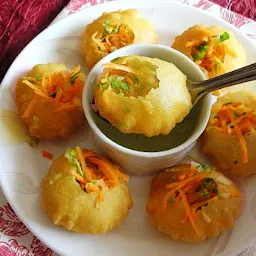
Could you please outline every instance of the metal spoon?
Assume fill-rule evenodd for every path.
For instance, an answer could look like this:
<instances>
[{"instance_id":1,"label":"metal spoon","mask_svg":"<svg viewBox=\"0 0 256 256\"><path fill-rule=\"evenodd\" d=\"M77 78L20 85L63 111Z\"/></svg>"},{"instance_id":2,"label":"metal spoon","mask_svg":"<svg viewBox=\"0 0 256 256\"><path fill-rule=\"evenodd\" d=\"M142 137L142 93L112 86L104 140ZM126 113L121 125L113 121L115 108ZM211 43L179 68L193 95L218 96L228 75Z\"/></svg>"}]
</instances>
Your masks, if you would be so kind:
<instances>
[{"instance_id":1,"label":"metal spoon","mask_svg":"<svg viewBox=\"0 0 256 256\"><path fill-rule=\"evenodd\" d=\"M256 63L252 64L244 67L233 71L201 82L197 82L189 80L188 79L187 86L189 91L191 95L192 99L193 106L204 96L210 92L220 89L243 83L250 81L256 80Z\"/></svg>"}]
</instances>

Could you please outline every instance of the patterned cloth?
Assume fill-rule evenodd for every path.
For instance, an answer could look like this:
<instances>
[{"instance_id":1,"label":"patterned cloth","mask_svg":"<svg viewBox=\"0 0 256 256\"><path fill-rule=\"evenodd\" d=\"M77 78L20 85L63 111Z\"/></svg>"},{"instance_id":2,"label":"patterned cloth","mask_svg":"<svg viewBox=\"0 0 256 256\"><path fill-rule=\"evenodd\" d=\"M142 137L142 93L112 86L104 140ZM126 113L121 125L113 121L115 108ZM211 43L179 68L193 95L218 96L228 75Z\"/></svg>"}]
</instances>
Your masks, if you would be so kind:
<instances>
[{"instance_id":1,"label":"patterned cloth","mask_svg":"<svg viewBox=\"0 0 256 256\"><path fill-rule=\"evenodd\" d=\"M54 21L55 22L71 14L91 6L108 1L106 0L71 0L65 8L59 13L61 9L69 0L0 0L0 81L10 64L25 45L51 22L58 12L59 14ZM17 217L6 200L0 189L0 256L57 256L54 252L41 243L26 227ZM197 7L224 19L238 28L252 39L256 43L256 22L233 12L234 11L250 18L256 20L256 0L212 0L212 2L205 0L172 0ZM253 244L246 250L238 256L256 256L256 246ZM230 10L228 10L222 7L226 7ZM214 4L219 3L221 6Z\"/></svg>"},{"instance_id":2,"label":"patterned cloth","mask_svg":"<svg viewBox=\"0 0 256 256\"><path fill-rule=\"evenodd\" d=\"M62 10L69 1L70 0L1 0L0 3L0 72L0 83L2 79L8 68L15 58L24 47L26 45L39 33L49 25L60 11Z\"/></svg>"},{"instance_id":3,"label":"patterned cloth","mask_svg":"<svg viewBox=\"0 0 256 256\"><path fill-rule=\"evenodd\" d=\"M211 1L220 5L230 10L239 14L247 17L256 21L256 1L254 0L211 0Z\"/></svg>"}]
</instances>

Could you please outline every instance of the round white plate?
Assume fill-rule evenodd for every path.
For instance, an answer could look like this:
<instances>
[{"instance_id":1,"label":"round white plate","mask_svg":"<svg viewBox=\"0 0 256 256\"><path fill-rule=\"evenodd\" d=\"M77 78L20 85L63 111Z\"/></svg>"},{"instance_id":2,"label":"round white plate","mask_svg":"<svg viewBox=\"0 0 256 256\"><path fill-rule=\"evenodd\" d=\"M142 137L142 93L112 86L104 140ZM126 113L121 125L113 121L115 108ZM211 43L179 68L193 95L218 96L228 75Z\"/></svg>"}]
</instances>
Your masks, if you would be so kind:
<instances>
[{"instance_id":1,"label":"round white plate","mask_svg":"<svg viewBox=\"0 0 256 256\"><path fill-rule=\"evenodd\" d=\"M234 229L223 234L217 238L196 244L173 241L167 237L157 232L147 215L145 209L150 183L152 177L131 177L130 187L134 201L134 206L129 215L118 228L105 235L93 235L79 234L67 231L60 227L53 225L51 221L40 208L40 182L51 162L41 157L42 149L52 152L56 156L62 153L66 147L73 147L77 145L84 147L93 148L91 134L87 126L84 130L67 140L54 143L41 142L36 148L31 148L25 142L17 145L7 145L3 139L6 135L3 129L0 129L0 140L1 186L9 202L19 217L32 232L47 245L61 255L86 255L90 256L103 255L107 256L120 255L132 256L136 255L147 256L177 256L208 256L212 255L227 256L234 256L247 246L256 233L255 227L256 223L256 176L241 182L245 192L246 200L246 205L242 215L237 222ZM78 52L81 34L84 26L100 15L105 11L111 11L119 9L136 8L142 11L145 15L155 26L160 38L159 43L170 45L176 35L194 24L217 25L233 30L234 34L243 45L246 50L249 63L256 61L256 50L252 43L236 29L230 25L199 10L183 5L160 1L155 2L151 1L123 1L104 4L87 9L58 22L44 31L29 44L16 59L4 78L0 91L1 110L9 109L15 111L13 91L17 78L39 63L56 62L63 62L71 66L79 64L84 68L83 62ZM191 153L192 156L202 159L195 148Z\"/></svg>"}]
</instances>

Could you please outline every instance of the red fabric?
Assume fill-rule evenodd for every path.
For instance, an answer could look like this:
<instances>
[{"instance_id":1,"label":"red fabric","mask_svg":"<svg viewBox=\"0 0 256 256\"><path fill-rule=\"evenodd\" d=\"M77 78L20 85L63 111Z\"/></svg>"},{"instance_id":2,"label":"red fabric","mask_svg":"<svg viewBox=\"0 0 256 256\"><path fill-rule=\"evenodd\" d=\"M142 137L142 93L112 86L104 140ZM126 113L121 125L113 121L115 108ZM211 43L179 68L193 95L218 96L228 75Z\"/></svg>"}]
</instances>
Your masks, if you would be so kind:
<instances>
[{"instance_id":1,"label":"red fabric","mask_svg":"<svg viewBox=\"0 0 256 256\"><path fill-rule=\"evenodd\" d=\"M51 23L51 22L61 10L70 0L0 0L0 82L11 63L28 42ZM211 0L211 1L229 9L240 14L255 20L256 22L256 0ZM72 2L80 7L81 3L84 4L88 0L71 0ZM92 0L96 2L96 0Z\"/></svg>"},{"instance_id":2,"label":"red fabric","mask_svg":"<svg viewBox=\"0 0 256 256\"><path fill-rule=\"evenodd\" d=\"M15 58L28 42L29 42L40 32L49 25L56 16L65 6L70 0L0 0L0 82L12 62Z\"/></svg>"},{"instance_id":3,"label":"red fabric","mask_svg":"<svg viewBox=\"0 0 256 256\"><path fill-rule=\"evenodd\" d=\"M239 14L247 17L256 21L256 0L211 0L211 1L224 7L230 10Z\"/></svg>"}]
</instances>

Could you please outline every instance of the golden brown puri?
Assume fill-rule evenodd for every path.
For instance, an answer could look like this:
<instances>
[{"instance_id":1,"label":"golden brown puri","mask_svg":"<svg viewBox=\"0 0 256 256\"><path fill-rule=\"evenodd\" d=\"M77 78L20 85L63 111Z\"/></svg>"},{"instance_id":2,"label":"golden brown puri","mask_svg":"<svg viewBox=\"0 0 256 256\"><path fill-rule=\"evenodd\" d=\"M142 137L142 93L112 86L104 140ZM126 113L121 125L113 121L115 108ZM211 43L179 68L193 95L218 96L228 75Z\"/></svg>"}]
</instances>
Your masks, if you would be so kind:
<instances>
[{"instance_id":1,"label":"golden brown puri","mask_svg":"<svg viewBox=\"0 0 256 256\"><path fill-rule=\"evenodd\" d=\"M182 240L188 242L197 242L217 236L221 232L233 227L235 219L241 214L243 199L235 184L218 172L206 165L201 165L197 163L190 164L178 165L167 169L154 177L152 181L149 199L146 208L148 213L151 217L154 224L159 231L169 236L175 240Z\"/></svg>"},{"instance_id":2,"label":"golden brown puri","mask_svg":"<svg viewBox=\"0 0 256 256\"><path fill-rule=\"evenodd\" d=\"M105 12L97 19L88 25L86 27L83 34L82 38L82 42L81 49L84 56L85 64L91 69L98 61L104 57L109 53L115 50L130 44L157 43L158 37L152 25L149 21L145 19L141 12L137 10L133 9L128 10L111 12Z\"/></svg>"},{"instance_id":3,"label":"golden brown puri","mask_svg":"<svg viewBox=\"0 0 256 256\"><path fill-rule=\"evenodd\" d=\"M94 91L94 97L96 108L99 112L99 115L107 120L114 126L124 133L134 133L143 134L149 137L161 134L168 134L174 128L176 124L182 121L189 112L191 108L191 98L186 85L186 76L175 66L171 63L158 59L139 56L125 56L114 60L110 63L105 65L103 73L98 77Z\"/></svg>"},{"instance_id":4,"label":"golden brown puri","mask_svg":"<svg viewBox=\"0 0 256 256\"><path fill-rule=\"evenodd\" d=\"M211 161L219 168L228 174L242 176L247 176L256 173L256 137L255 133L256 123L256 99L253 93L246 91L240 91L236 92L230 93L218 98L217 102L213 105L210 119L207 127L203 134L201 142L203 151L209 156Z\"/></svg>"},{"instance_id":5,"label":"golden brown puri","mask_svg":"<svg viewBox=\"0 0 256 256\"><path fill-rule=\"evenodd\" d=\"M196 25L189 28L180 35L175 38L172 48L176 49L184 54L194 61L205 73L207 77L211 78L242 67L246 64L246 56L245 51L240 43L239 43L231 32L217 26L206 27L203 25Z\"/></svg>"},{"instance_id":6,"label":"golden brown puri","mask_svg":"<svg viewBox=\"0 0 256 256\"><path fill-rule=\"evenodd\" d=\"M39 139L48 140L54 140L63 139L69 136L79 128L83 126L84 120L84 115L81 104L81 96L85 78L84 74L81 73L79 67L74 68L71 72L64 64L52 63L47 64L41 64L34 66L32 70L25 76L20 78L16 84L15 95L15 99L20 116L27 126L29 135Z\"/></svg>"},{"instance_id":7,"label":"golden brown puri","mask_svg":"<svg viewBox=\"0 0 256 256\"><path fill-rule=\"evenodd\" d=\"M54 224L64 226L66 229L84 233L99 234L110 231L115 227L119 225L121 221L128 213L133 204L127 184L128 176L120 172L119 166L113 164L104 158L92 151L86 150L82 150L78 147L75 149L67 149L65 153L53 161L48 173L41 183L41 204L42 208L51 218Z\"/></svg>"}]
</instances>

